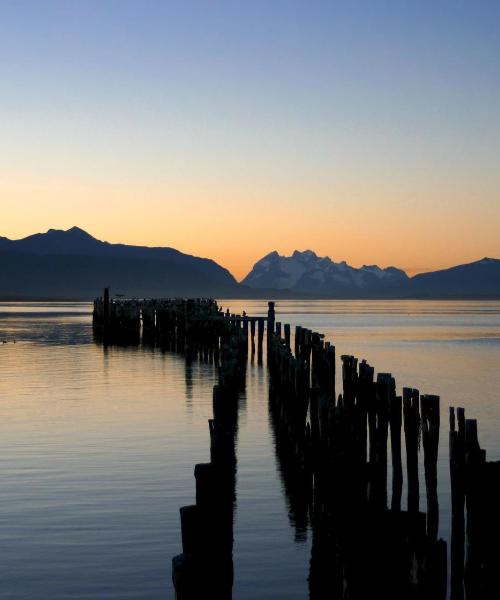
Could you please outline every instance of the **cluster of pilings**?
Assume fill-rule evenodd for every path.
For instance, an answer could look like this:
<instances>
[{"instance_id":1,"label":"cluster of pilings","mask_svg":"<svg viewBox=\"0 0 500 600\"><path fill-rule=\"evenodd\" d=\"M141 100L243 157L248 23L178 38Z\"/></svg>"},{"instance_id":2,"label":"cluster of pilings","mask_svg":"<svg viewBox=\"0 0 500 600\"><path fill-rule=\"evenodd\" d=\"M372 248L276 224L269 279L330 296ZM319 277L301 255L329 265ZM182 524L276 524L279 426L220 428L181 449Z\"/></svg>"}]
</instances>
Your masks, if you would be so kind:
<instances>
[{"instance_id":1,"label":"cluster of pilings","mask_svg":"<svg viewBox=\"0 0 500 600\"><path fill-rule=\"evenodd\" d=\"M500 520L499 516L500 498L500 462L486 460L486 451L479 446L477 424L475 419L465 419L465 412L463 408L450 407L449 457L452 500L451 576L451 600L474 599L491 599L500 597L498 569L500 565Z\"/></svg>"},{"instance_id":2,"label":"cluster of pilings","mask_svg":"<svg viewBox=\"0 0 500 600\"><path fill-rule=\"evenodd\" d=\"M94 330L98 336L116 343L122 342L133 343L138 343L141 329L141 309L140 302L136 300L125 300L117 302L110 298L110 289L105 287L103 297L94 299L93 320L93 324Z\"/></svg>"},{"instance_id":3,"label":"cluster of pilings","mask_svg":"<svg viewBox=\"0 0 500 600\"><path fill-rule=\"evenodd\" d=\"M138 343L142 339L148 342L158 342L166 349L181 352L199 353L207 356L211 353L216 352L219 346L219 339L226 330L223 320L227 315L222 313L215 300L206 298L190 299L177 298L157 299L111 299L109 288L105 288L103 296L94 300L93 321L94 330L106 343Z\"/></svg>"},{"instance_id":4,"label":"cluster of pilings","mask_svg":"<svg viewBox=\"0 0 500 600\"><path fill-rule=\"evenodd\" d=\"M445 541L438 540L437 465L439 434L439 397L420 395L417 390L404 388L402 397L396 395L395 379L388 373L380 373L374 380L374 369L363 360L360 364L354 356L341 356L343 393L335 398L335 348L315 332L297 326L292 353L289 327L276 323L274 332L269 332L270 408L275 434L276 448L297 536L304 536L308 524L312 524L313 538L309 581L311 598L362 599L375 597L394 598L444 599L446 595L447 562ZM425 472L427 491L427 514L419 511L418 490L418 452L420 431L423 439ZM401 431L404 420L409 498L407 511L401 509L403 478ZM388 508L388 445L389 437L392 468L392 497Z\"/></svg>"},{"instance_id":5,"label":"cluster of pilings","mask_svg":"<svg viewBox=\"0 0 500 600\"><path fill-rule=\"evenodd\" d=\"M180 298L152 299L111 299L109 288L105 288L103 296L94 300L93 319L94 330L98 339L110 344L124 343L135 344L142 340L149 343L157 343L164 349L184 353L190 358L198 357L219 363L221 345L229 333L228 323L233 323L239 326L250 345L252 356L257 354L258 360L262 362L264 334L267 317L262 317L232 314L228 311L222 312L215 299L205 298L190 299Z\"/></svg>"},{"instance_id":6,"label":"cluster of pilings","mask_svg":"<svg viewBox=\"0 0 500 600\"><path fill-rule=\"evenodd\" d=\"M238 424L238 394L244 389L248 347L248 323L235 318L226 322L226 331L222 340L219 373L219 383L213 388L213 419L209 419L210 445L210 463L195 464L196 504L180 508L182 539L182 553L172 559L172 577L177 600L197 600L203 598L213 598L228 600L232 597L233 573L232 551L233 545L233 521L236 496L235 483L237 465L235 447Z\"/></svg>"}]
</instances>

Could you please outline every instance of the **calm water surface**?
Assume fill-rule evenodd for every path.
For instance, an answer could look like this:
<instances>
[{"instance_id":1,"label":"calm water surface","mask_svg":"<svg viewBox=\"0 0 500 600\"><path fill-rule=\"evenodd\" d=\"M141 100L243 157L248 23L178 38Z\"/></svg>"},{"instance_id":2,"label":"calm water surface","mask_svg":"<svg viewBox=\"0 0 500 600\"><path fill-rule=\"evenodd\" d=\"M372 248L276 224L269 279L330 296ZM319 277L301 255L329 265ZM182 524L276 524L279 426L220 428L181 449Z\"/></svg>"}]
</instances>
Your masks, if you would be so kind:
<instances>
[{"instance_id":1,"label":"calm water surface","mask_svg":"<svg viewBox=\"0 0 500 600\"><path fill-rule=\"evenodd\" d=\"M181 551L179 507L194 502L193 464L209 460L208 418L212 417L211 396L216 374L212 366L196 363L188 366L182 356L144 348L104 348L93 342L89 304L46 303L34 304L0 303L0 545L2 556L0 597L8 599L172 599L170 558ZM405 384L441 396L442 421L439 466L440 534L448 540L450 527L447 451L447 406L464 405L467 416L479 419L480 442L491 459L500 459L500 302L362 301L282 301L277 304L278 320L315 329L335 343L338 357L345 352L368 360L379 371L390 371L396 378L398 390ZM267 377L265 366L248 365L246 394L240 397L238 448L237 502L234 533L235 599L305 599L308 595L307 581L310 551L310 534L297 538L279 474L267 406ZM265 301L220 301L234 312L266 313ZM421 494L421 509L425 510L425 494Z\"/></svg>"}]
</instances>

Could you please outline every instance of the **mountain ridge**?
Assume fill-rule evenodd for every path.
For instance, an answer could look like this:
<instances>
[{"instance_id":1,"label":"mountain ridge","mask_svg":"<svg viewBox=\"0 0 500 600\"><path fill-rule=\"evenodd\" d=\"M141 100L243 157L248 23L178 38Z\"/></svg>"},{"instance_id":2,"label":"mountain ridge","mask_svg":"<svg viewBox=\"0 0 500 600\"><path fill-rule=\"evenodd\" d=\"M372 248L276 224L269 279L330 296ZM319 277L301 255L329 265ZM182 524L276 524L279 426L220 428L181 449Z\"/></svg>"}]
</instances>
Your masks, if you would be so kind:
<instances>
[{"instance_id":1,"label":"mountain ridge","mask_svg":"<svg viewBox=\"0 0 500 600\"><path fill-rule=\"evenodd\" d=\"M99 240L80 228L75 226L67 230L50 229L45 233L34 234L18 240L11 240L4 237L0 238L0 295L38 296L93 297L105 286L110 285L116 290L122 291L131 296L176 295L215 295L231 293L238 289L238 284L230 272L211 259L192 256L169 247L154 247L113 244Z\"/></svg>"},{"instance_id":2,"label":"mountain ridge","mask_svg":"<svg viewBox=\"0 0 500 600\"><path fill-rule=\"evenodd\" d=\"M291 256L282 256L276 251L272 251L256 262L249 274L241 282L252 287L273 287L277 289L293 289L299 291L310 291L320 293L328 293L337 291L392 288L400 282L409 278L403 270L391 266L383 269L375 265L364 265L359 268L351 267L346 261L334 262L329 256L321 257L311 250L300 251L296 249Z\"/></svg>"},{"instance_id":3,"label":"mountain ridge","mask_svg":"<svg viewBox=\"0 0 500 600\"><path fill-rule=\"evenodd\" d=\"M52 229L16 240L0 236L0 298L91 298L109 284L115 291L131 296L206 296L244 298L357 298L402 299L406 298L463 299L500 298L500 259L485 257L476 261L409 277L403 270L393 266L382 268L375 264L365 264L361 267L353 267L345 261L335 262L328 256L320 257L312 250L294 251L291 256L282 256L275 250L262 257L239 284L228 270L211 259L193 256L170 247L153 247L111 243L99 240L75 225L68 230Z\"/></svg>"},{"instance_id":4,"label":"mountain ridge","mask_svg":"<svg viewBox=\"0 0 500 600\"><path fill-rule=\"evenodd\" d=\"M348 265L346 261L334 262L328 257L319 257L313 250L295 251L289 256L282 256L274 249L257 262L241 283L254 289L269 288L315 294L321 297L362 298L378 297L387 298L500 298L500 259L485 257L476 261L425 273L421 273L410 277L401 269L392 266L381 268L376 265L364 265L358 268Z\"/></svg>"},{"instance_id":5,"label":"mountain ridge","mask_svg":"<svg viewBox=\"0 0 500 600\"><path fill-rule=\"evenodd\" d=\"M76 225L66 230L50 229L44 233L37 233L15 240L0 236L0 251L4 250L42 254L56 254L61 253L68 254L71 249L75 254L92 255L105 255L120 257L125 257L137 251L147 257L163 258L182 257L188 257L217 264L211 259L188 254L168 246L144 246L119 243L112 243L98 239Z\"/></svg>"}]
</instances>

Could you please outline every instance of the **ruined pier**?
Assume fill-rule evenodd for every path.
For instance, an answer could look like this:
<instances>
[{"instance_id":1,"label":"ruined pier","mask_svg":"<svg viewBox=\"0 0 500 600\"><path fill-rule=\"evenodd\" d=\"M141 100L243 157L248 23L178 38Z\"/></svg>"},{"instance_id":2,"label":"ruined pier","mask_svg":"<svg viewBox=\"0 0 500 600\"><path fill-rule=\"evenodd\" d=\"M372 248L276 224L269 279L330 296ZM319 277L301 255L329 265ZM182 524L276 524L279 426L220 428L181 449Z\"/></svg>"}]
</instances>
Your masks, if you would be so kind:
<instances>
[{"instance_id":1,"label":"ruined pier","mask_svg":"<svg viewBox=\"0 0 500 600\"><path fill-rule=\"evenodd\" d=\"M500 462L489 462L479 444L477 422L466 418L463 408L450 408L450 495L452 511L450 574L447 543L439 537L439 515L437 471L441 416L440 398L406 386L400 396L392 373L375 373L374 367L352 355L342 355L338 366L335 347L319 332L277 321L274 302L269 302L267 317L224 313L213 299L111 299L108 291L94 303L94 329L102 343L121 343L151 340L167 349L217 365L220 378L213 391L213 418L209 420L210 462L194 466L195 503L181 508L182 552L172 560L172 576L178 600L190 600L204 597L231 598L233 577L233 521L237 461L235 447L238 425L238 396L244 388L247 358L256 354L262 364L265 342L265 361L269 374L269 410L274 434L276 454L297 539L312 531L309 589L311 599L366 600L370 598L444 600L448 594L452 600L471 600L500 597L495 568L500 562L499 540ZM420 500L419 453L423 451L424 502ZM402 499L405 479L407 498Z\"/></svg>"}]
</instances>

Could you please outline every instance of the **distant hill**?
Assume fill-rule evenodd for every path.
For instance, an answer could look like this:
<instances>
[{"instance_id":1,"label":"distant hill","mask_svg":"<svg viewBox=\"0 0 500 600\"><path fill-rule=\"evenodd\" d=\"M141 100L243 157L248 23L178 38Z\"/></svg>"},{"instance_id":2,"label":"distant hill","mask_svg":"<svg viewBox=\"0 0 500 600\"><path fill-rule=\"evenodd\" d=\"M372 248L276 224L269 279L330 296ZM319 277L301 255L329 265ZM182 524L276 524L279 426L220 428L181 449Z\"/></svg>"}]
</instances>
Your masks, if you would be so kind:
<instances>
[{"instance_id":1,"label":"distant hill","mask_svg":"<svg viewBox=\"0 0 500 600\"><path fill-rule=\"evenodd\" d=\"M0 236L0 297L57 297L92 298L108 285L112 287L112 292L133 296L167 296L230 295L240 288L230 272L212 260L188 255L171 248L132 246L100 241L78 227L74 227L66 231L51 229L45 233L32 235L15 241Z\"/></svg>"},{"instance_id":2,"label":"distant hill","mask_svg":"<svg viewBox=\"0 0 500 600\"><path fill-rule=\"evenodd\" d=\"M416 275L410 280L410 292L412 296L422 298L478 298L500 298L500 259L484 258L475 262L456 266L447 269Z\"/></svg>"},{"instance_id":3,"label":"distant hill","mask_svg":"<svg viewBox=\"0 0 500 600\"><path fill-rule=\"evenodd\" d=\"M275 250L256 262L249 274L243 279L242 283L256 290L271 289L312 295L316 297L337 298L462 298L500 298L500 260L487 258L468 264L456 266L449 269L420 274L410 278L403 270L393 267L381 268L376 265L365 265L360 268L353 267L344 262L334 262L328 257L320 257L310 250L301 252L296 250L291 256L281 256Z\"/></svg>"}]
</instances>

